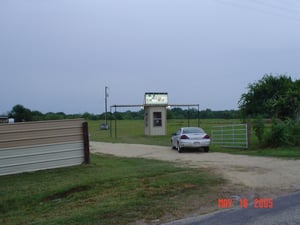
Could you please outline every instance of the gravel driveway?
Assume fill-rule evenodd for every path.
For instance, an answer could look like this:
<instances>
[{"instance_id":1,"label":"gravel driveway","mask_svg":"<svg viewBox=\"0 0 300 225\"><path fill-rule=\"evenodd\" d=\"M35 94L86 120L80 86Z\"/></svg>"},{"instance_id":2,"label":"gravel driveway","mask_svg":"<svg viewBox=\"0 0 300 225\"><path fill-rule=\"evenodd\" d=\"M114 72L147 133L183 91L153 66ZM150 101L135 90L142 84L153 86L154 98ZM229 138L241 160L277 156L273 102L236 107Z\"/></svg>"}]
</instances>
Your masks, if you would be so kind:
<instances>
[{"instance_id":1,"label":"gravel driveway","mask_svg":"<svg viewBox=\"0 0 300 225\"><path fill-rule=\"evenodd\" d=\"M211 152L207 153L197 152L189 152L180 154L168 147L136 144L117 144L97 142L91 142L91 153L102 153L125 157L133 157L155 159L169 161L181 164L181 165L193 167L208 168L213 170L220 174L225 178L230 180L234 184L239 184L254 189L259 189L272 190L276 193L285 193L288 191L293 191L300 190L300 160L290 160L268 157L258 157L228 154Z\"/></svg>"}]
</instances>

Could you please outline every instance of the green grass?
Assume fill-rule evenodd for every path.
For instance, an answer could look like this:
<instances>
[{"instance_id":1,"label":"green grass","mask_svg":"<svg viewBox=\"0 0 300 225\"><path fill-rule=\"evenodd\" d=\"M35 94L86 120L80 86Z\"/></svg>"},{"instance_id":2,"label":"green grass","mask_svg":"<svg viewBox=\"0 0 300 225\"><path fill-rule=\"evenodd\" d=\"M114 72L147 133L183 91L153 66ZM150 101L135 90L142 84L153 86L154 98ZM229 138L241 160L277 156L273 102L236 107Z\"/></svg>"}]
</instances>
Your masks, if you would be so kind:
<instances>
[{"instance_id":1,"label":"green grass","mask_svg":"<svg viewBox=\"0 0 300 225\"><path fill-rule=\"evenodd\" d=\"M300 159L300 149L295 147L288 147L272 148L268 148L248 149L250 150L242 149L234 149L222 148L215 146L214 145L213 150L213 151L218 152L243 155L255 156L272 157L276 157L290 159Z\"/></svg>"},{"instance_id":2,"label":"green grass","mask_svg":"<svg viewBox=\"0 0 300 225\"><path fill-rule=\"evenodd\" d=\"M109 142L114 143L131 143L156 145L169 146L171 134L177 132L178 128L190 125L191 126L198 126L198 120L190 120L190 123L188 125L188 120L168 120L167 129L167 135L161 136L144 136L144 124L142 120L118 120L116 127L114 120L112 123L111 130L100 130L99 125L104 121L88 121L89 123L90 140L93 141ZM240 123L240 121L236 120L230 120L208 119L206 120L200 120L200 125L209 135L212 126L216 126L225 124Z\"/></svg>"},{"instance_id":3,"label":"green grass","mask_svg":"<svg viewBox=\"0 0 300 225\"><path fill-rule=\"evenodd\" d=\"M178 217L174 214L192 210L188 207L195 207L190 200L194 199L198 208L203 204L216 206L217 196L215 190L224 185L224 180L203 169L196 169L176 167L170 163L152 160L121 158L104 155L92 155L92 164L72 167L6 176L0 177L0 225L52 224L70 224L74 225L79 224L129 224L142 219L149 221L161 218L167 214Z\"/></svg>"},{"instance_id":4,"label":"green grass","mask_svg":"<svg viewBox=\"0 0 300 225\"><path fill-rule=\"evenodd\" d=\"M167 135L161 136L144 136L144 125L142 120L117 120L117 129L115 129L115 125L114 120L112 124L111 130L104 131L99 129L99 125L104 121L89 121L90 140L93 141L109 142L114 143L130 143L154 145L166 146L170 146L170 138L172 133L176 132L179 127L188 126L188 120L168 120L167 129ZM248 150L238 149L222 148L218 146L211 146L211 151L228 153L235 154L239 154L255 156L263 156L287 158L298 159L300 158L300 149L295 147L267 148L263 148L259 147L257 138L252 130L250 140L251 138L251 145ZM209 135L212 127L216 126L232 124L238 124L242 122L238 120L226 119L204 119L200 121L200 125ZM190 126L198 126L198 120L190 120Z\"/></svg>"},{"instance_id":5,"label":"green grass","mask_svg":"<svg viewBox=\"0 0 300 225\"><path fill-rule=\"evenodd\" d=\"M218 198L227 198L221 190L228 185L225 180L204 169L195 169L178 167L172 163L154 160L121 158L112 156L91 154L91 164L51 170L0 177L0 225L10 225L43 224L47 225L54 224L101 224L105 225L112 224L134 224L135 221L144 219L149 224L152 220L161 219L168 214L168 218L179 218L186 213L207 206L216 207ZM168 135L164 136L148 137L143 136L143 121L131 121L118 121L118 135L115 139L114 132L110 138L110 131L99 131L100 121L89 121L90 140L96 141L150 144L169 146L170 135L182 126L187 126L187 121L181 120L174 120L168 121ZM253 147L249 150L227 149L212 146L212 151L259 156L270 156L300 159L300 150L295 148L260 149ZM226 120L201 120L200 126L210 133L211 126L234 123L238 123L240 121ZM197 121L193 120L190 125L197 126ZM229 188L234 194L238 191ZM233 195L226 191L229 196Z\"/></svg>"}]
</instances>

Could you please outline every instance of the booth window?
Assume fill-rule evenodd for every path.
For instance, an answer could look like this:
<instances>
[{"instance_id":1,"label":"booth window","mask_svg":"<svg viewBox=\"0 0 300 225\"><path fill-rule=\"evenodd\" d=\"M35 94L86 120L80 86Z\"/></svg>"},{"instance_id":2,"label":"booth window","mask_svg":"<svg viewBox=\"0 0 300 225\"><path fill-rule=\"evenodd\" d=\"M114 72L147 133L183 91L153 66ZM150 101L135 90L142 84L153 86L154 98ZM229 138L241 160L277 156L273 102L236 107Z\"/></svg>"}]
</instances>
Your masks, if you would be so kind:
<instances>
[{"instance_id":1,"label":"booth window","mask_svg":"<svg viewBox=\"0 0 300 225\"><path fill-rule=\"evenodd\" d=\"M160 112L153 112L153 126L156 127L161 127L162 125L162 113Z\"/></svg>"}]
</instances>

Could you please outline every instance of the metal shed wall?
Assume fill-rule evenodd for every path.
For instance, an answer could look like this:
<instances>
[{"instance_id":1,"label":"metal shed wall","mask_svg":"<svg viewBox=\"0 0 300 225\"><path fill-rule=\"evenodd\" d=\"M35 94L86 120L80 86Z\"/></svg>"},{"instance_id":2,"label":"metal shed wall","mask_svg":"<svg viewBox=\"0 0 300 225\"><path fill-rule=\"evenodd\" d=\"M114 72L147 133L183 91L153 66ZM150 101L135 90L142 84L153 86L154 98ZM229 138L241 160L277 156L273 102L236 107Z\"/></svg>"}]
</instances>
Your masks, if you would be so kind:
<instances>
[{"instance_id":1,"label":"metal shed wall","mask_svg":"<svg viewBox=\"0 0 300 225\"><path fill-rule=\"evenodd\" d=\"M88 147L88 143L87 131L84 133L85 123L81 118L80 120L62 120L52 121L30 122L0 125L0 175L14 174L23 172L77 165L87 161Z\"/></svg>"}]
</instances>

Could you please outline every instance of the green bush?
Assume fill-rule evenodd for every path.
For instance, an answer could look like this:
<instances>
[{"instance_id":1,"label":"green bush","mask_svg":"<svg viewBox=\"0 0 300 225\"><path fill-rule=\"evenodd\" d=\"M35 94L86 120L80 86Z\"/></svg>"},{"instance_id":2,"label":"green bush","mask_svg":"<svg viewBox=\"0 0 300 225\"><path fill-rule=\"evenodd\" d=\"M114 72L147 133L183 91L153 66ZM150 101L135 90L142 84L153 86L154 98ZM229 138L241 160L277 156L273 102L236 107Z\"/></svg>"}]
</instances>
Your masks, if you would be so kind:
<instances>
[{"instance_id":1,"label":"green bush","mask_svg":"<svg viewBox=\"0 0 300 225\"><path fill-rule=\"evenodd\" d=\"M290 120L289 123L289 139L291 143L296 146L300 146L300 124L296 123L294 122L296 121Z\"/></svg>"},{"instance_id":2,"label":"green bush","mask_svg":"<svg viewBox=\"0 0 300 225\"><path fill-rule=\"evenodd\" d=\"M300 139L299 141L300 133L300 125L296 123L292 120L288 120L284 121L273 119L271 128L270 132L267 133L265 137L265 143L266 145L271 147L288 146L300 146Z\"/></svg>"},{"instance_id":3,"label":"green bush","mask_svg":"<svg viewBox=\"0 0 300 225\"><path fill-rule=\"evenodd\" d=\"M258 116L254 121L253 126L254 131L256 136L257 137L260 144L261 144L263 140L264 130L264 123L263 118L262 116Z\"/></svg>"}]
</instances>

